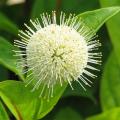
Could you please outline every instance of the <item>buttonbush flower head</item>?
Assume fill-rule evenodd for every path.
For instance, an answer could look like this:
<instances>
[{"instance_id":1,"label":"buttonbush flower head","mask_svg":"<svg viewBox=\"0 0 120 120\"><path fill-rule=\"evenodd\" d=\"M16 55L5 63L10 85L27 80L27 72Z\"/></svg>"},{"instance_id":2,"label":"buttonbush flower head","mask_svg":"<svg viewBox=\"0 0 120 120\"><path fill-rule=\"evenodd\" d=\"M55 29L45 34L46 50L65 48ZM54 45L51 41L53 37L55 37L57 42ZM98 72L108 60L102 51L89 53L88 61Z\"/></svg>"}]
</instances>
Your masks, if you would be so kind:
<instances>
[{"instance_id":1,"label":"buttonbush flower head","mask_svg":"<svg viewBox=\"0 0 120 120\"><path fill-rule=\"evenodd\" d=\"M26 84L26 86L30 84L34 84L34 86L32 90L33 91L37 89L42 88L40 91L40 98L44 93L47 89L51 97L52 96L54 95L53 90L55 85L58 84L61 86L66 82L69 84L72 89L73 89L72 82L75 81L79 83L81 87L85 90L85 85L89 86L92 82L87 78L91 77L94 78L97 76L90 72L92 70L98 70L92 65L96 64L100 64L101 53L97 51L100 45L99 40L94 39L96 36L93 31L92 31L85 26L82 21L78 20L78 18L73 15L70 14L67 19L65 13L61 12L60 19L58 23L57 21L55 12L52 12L52 16L46 13L47 14L41 14L40 18L42 19L40 21L37 17L37 19L33 21L31 19L30 21L33 26L33 29L27 25L25 24L27 30L23 31L20 31L19 37L20 35L21 39L21 40L14 40L15 46L20 47L20 51L15 51L16 55L16 56L20 56L19 63L18 61L18 66L22 66L24 69L24 74L27 73Z\"/></svg>"}]
</instances>

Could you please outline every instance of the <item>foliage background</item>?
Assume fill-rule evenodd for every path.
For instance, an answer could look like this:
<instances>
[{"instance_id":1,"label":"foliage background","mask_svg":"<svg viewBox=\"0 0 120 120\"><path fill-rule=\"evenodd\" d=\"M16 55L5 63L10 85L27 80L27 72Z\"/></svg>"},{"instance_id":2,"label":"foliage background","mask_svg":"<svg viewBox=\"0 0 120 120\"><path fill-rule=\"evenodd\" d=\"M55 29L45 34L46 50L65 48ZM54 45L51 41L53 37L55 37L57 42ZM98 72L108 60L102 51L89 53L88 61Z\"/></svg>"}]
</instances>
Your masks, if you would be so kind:
<instances>
[{"instance_id":1,"label":"foliage background","mask_svg":"<svg viewBox=\"0 0 120 120\"><path fill-rule=\"evenodd\" d=\"M63 11L67 13L72 13L79 14L83 12L98 9L103 7L114 6L120 6L120 0L108 0L110 1L104 0L25 0L25 2L18 4L8 5L7 0L0 0L0 80L2 84L0 84L0 90L2 91L0 94L0 120L12 120L16 119L21 120L33 120L37 119L33 117L31 118L32 115L38 114L40 108L34 110L34 106L39 105L38 103L43 101L34 99L35 95L31 95L31 94L26 97L28 90L24 90L22 83L18 84L21 79L24 79L18 70L15 69L15 66L12 61L10 62L11 57L13 53L10 51L14 48L12 44L14 39L18 38L17 33L18 35L18 29L24 29L23 23L29 23L29 19L31 18L33 19L39 16L40 13L45 12L51 13L52 9L58 11L56 12ZM120 91L119 93L120 87L120 29L119 31L120 25L120 13L119 13L108 21L98 32L99 38L103 44L101 49L103 53L103 63L100 68L101 72L98 73L98 78L94 82L93 86L86 92L81 89L79 85L75 84L75 91L72 91L68 86L64 93L55 106L49 114L45 115L44 114L36 118L40 118L43 120L86 120L84 119L91 120L120 120ZM9 97L14 98L15 101L10 102ZM21 110L20 114L22 113L23 117L18 116L19 110ZM47 102L42 107L47 109ZM16 90L17 86L21 86L20 90ZM21 108L15 111L15 105L17 104L16 108ZM19 98L19 96L22 93L23 98ZM13 81L8 81L11 80L16 80L15 85ZM13 95L9 96L9 91ZM20 75L20 79L19 78L16 74ZM24 100L24 104L20 103ZM56 100L53 100L53 105ZM7 80L7 83L4 81ZM43 119L42 116L45 116ZM32 107L32 111L30 111Z\"/></svg>"}]
</instances>

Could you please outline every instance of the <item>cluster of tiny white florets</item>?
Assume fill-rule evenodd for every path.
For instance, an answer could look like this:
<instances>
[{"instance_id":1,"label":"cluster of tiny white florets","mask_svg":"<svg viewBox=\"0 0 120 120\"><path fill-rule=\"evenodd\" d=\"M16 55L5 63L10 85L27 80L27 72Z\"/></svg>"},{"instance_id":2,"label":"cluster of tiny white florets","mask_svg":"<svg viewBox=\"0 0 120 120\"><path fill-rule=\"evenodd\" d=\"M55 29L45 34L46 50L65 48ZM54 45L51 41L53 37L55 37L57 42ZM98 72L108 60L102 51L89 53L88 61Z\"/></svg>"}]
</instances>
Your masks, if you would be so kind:
<instances>
[{"instance_id":1,"label":"cluster of tiny white florets","mask_svg":"<svg viewBox=\"0 0 120 120\"><path fill-rule=\"evenodd\" d=\"M41 25L38 19L34 21L30 20L30 21L36 30L31 29L30 27L25 24L25 26L29 29L24 32L22 31L21 30L19 36L21 37L21 41L17 40L15 40L15 46L16 46L22 49L19 51L14 51L16 52L16 56L20 56L21 58L19 64L20 65L25 68L24 74L29 72L28 76L27 77L27 82L26 86L34 81L34 85L33 90L38 89L41 84L42 88L40 94L41 97L45 89L49 89L51 96L53 96L53 90L55 85L59 83L62 86L67 81L73 90L72 81L77 81L85 90L84 84L89 86L92 82L86 77L89 76L93 78L96 77L94 74L89 71L89 69L92 70L98 70L91 65L94 64L100 64L101 53L100 53L96 51L101 44L100 44L98 40L94 40L93 38L95 38L94 32L90 31L83 25L81 21L77 21L78 18L72 15L70 15L66 20L64 12L63 14L62 12L60 18L60 22L58 25L56 21L56 16L55 12L52 12L52 18L50 15L46 14L42 14L41 17L42 22Z\"/></svg>"}]
</instances>

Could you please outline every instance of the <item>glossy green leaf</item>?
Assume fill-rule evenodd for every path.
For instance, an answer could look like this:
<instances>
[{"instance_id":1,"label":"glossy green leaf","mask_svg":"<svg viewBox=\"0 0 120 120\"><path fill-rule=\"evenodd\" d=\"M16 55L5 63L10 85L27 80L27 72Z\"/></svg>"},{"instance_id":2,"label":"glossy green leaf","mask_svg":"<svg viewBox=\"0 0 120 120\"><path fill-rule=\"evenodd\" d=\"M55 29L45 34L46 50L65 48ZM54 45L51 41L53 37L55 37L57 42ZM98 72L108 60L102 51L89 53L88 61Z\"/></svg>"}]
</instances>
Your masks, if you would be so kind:
<instances>
[{"instance_id":1,"label":"glossy green leaf","mask_svg":"<svg viewBox=\"0 0 120 120\"><path fill-rule=\"evenodd\" d=\"M66 83L61 87L58 83L54 88L54 93L53 97L49 100L49 102L43 98L41 100L41 105L39 109L37 114L37 118L39 118L39 119L43 117L52 110L54 106L55 106L62 95L66 88L67 84Z\"/></svg>"},{"instance_id":2,"label":"glossy green leaf","mask_svg":"<svg viewBox=\"0 0 120 120\"><path fill-rule=\"evenodd\" d=\"M93 32L97 32L102 25L109 19L120 11L120 7L106 7L108 8L103 8L92 11L90 11L83 13L77 16L81 18L86 26L91 29L95 31Z\"/></svg>"},{"instance_id":3,"label":"glossy green leaf","mask_svg":"<svg viewBox=\"0 0 120 120\"><path fill-rule=\"evenodd\" d=\"M2 104L1 100L0 102L0 120L9 120L8 114L7 113L3 105Z\"/></svg>"},{"instance_id":4,"label":"glossy green leaf","mask_svg":"<svg viewBox=\"0 0 120 120\"><path fill-rule=\"evenodd\" d=\"M10 33L11 33L16 36L18 32L18 30L17 26L4 15L1 13L0 14L0 30L4 30Z\"/></svg>"},{"instance_id":5,"label":"glossy green leaf","mask_svg":"<svg viewBox=\"0 0 120 120\"><path fill-rule=\"evenodd\" d=\"M83 120L80 114L75 111L71 108L67 107L64 108L59 110L57 114L55 115L54 119L57 120Z\"/></svg>"},{"instance_id":6,"label":"glossy green leaf","mask_svg":"<svg viewBox=\"0 0 120 120\"><path fill-rule=\"evenodd\" d=\"M54 106L59 99L64 90L66 86L66 85L62 87L62 91L60 86L54 89L55 90L54 95L56 97L51 98L49 102L45 99L43 98L39 98L40 91L30 92L32 88L30 87L25 87L24 83L19 81L15 81L9 80L8 81L4 81L0 83L0 96L9 109L17 119L18 120L34 120L39 119L45 116Z\"/></svg>"},{"instance_id":7,"label":"glossy green leaf","mask_svg":"<svg viewBox=\"0 0 120 120\"><path fill-rule=\"evenodd\" d=\"M120 120L120 108L116 108L111 110L110 110L103 113L99 115L94 116L87 119L88 120Z\"/></svg>"},{"instance_id":8,"label":"glossy green leaf","mask_svg":"<svg viewBox=\"0 0 120 120\"><path fill-rule=\"evenodd\" d=\"M112 56L110 57L105 69L102 81L101 90L101 98L102 106L103 110L107 110L111 108L113 108L119 106L120 106L120 100L119 102L120 97L119 92L118 92L120 88L120 81L119 83L120 79L120 74L119 76L120 70L120 54L119 56L120 50L120 35L119 31L120 25L120 13L118 14L106 23L111 40L114 48L114 54L110 55ZM120 6L120 0L116 0L107 2L106 0L100 0L101 5L102 7L111 6ZM108 90L106 92L102 92L105 90L106 90L106 89ZM108 100L108 102L104 100L107 98ZM110 88L108 89L106 88Z\"/></svg>"},{"instance_id":9,"label":"glossy green leaf","mask_svg":"<svg viewBox=\"0 0 120 120\"><path fill-rule=\"evenodd\" d=\"M14 54L13 50L17 49L5 39L1 37L0 38L0 64L4 65L6 67L12 71L14 72L22 78L20 79L24 79L22 73L21 75L21 70L16 67L17 60L16 59L14 56Z\"/></svg>"},{"instance_id":10,"label":"glossy green leaf","mask_svg":"<svg viewBox=\"0 0 120 120\"><path fill-rule=\"evenodd\" d=\"M5 81L0 83L0 96L1 98L8 108L13 114L16 118L18 120L32 120L32 118L34 118L35 111L37 106L37 102L36 93L34 93L34 94L30 92L29 88L25 88L24 84L22 82L16 81L12 81L8 80L10 81Z\"/></svg>"},{"instance_id":11,"label":"glossy green leaf","mask_svg":"<svg viewBox=\"0 0 120 120\"><path fill-rule=\"evenodd\" d=\"M108 30L112 43L113 44L115 53L119 61L120 64L120 54L119 56L120 50L120 35L119 31L120 25L120 13L118 14L106 23ZM112 0L108 2L105 0L100 0L101 5L102 7L115 6L120 6L120 0L113 0L112 2Z\"/></svg>"},{"instance_id":12,"label":"glossy green leaf","mask_svg":"<svg viewBox=\"0 0 120 120\"><path fill-rule=\"evenodd\" d=\"M108 110L112 108L114 108L120 106L120 95L119 91L120 87L120 65L116 57L115 53L112 53L107 63L106 64L104 72L102 79L101 86L101 101L103 110Z\"/></svg>"}]
</instances>

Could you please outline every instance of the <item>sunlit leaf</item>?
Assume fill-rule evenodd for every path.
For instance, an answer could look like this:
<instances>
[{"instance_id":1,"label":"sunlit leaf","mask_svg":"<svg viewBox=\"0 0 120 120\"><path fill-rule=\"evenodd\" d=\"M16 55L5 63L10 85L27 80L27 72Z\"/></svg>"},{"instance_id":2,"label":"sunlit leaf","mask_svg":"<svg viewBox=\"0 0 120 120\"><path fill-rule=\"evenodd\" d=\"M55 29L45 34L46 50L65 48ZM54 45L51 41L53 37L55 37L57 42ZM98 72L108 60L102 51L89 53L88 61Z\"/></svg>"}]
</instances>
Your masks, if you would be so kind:
<instances>
[{"instance_id":1,"label":"sunlit leaf","mask_svg":"<svg viewBox=\"0 0 120 120\"><path fill-rule=\"evenodd\" d=\"M32 88L28 86L29 87L25 87L25 84L23 82L17 81L7 80L9 81L6 81L0 82L0 96L3 101L7 106L9 109L18 120L34 120L44 117L54 106L59 99L64 90L66 86L63 86L61 91L61 87L60 86L55 88L54 97L52 98L48 101L48 99L40 98L39 97L40 91L31 92L31 90Z\"/></svg>"},{"instance_id":2,"label":"sunlit leaf","mask_svg":"<svg viewBox=\"0 0 120 120\"><path fill-rule=\"evenodd\" d=\"M119 33L120 25L120 13L118 14L106 23L108 30L112 43L114 47L114 50L118 60L119 60L119 64L120 62L120 54L119 56L120 50L120 31ZM102 7L115 6L120 6L120 0L113 0L112 2L112 0L108 2L105 0L100 0L100 1Z\"/></svg>"},{"instance_id":3,"label":"sunlit leaf","mask_svg":"<svg viewBox=\"0 0 120 120\"><path fill-rule=\"evenodd\" d=\"M99 115L94 116L87 119L88 120L120 120L120 108L116 108L111 110L110 110L103 113Z\"/></svg>"},{"instance_id":4,"label":"sunlit leaf","mask_svg":"<svg viewBox=\"0 0 120 120\"><path fill-rule=\"evenodd\" d=\"M29 119L27 120L32 120L32 116L34 118L35 111L37 106L37 101L36 94L31 93L29 89L27 88L25 88L24 84L22 82L12 81L8 80L10 81L5 81L0 83L0 96L1 98L8 108L13 114L17 119L18 120L24 120Z\"/></svg>"},{"instance_id":5,"label":"sunlit leaf","mask_svg":"<svg viewBox=\"0 0 120 120\"><path fill-rule=\"evenodd\" d=\"M67 85L66 83L61 87L58 83L54 88L54 94L52 98L50 98L49 103L46 98L46 101L43 97L43 100L41 97L41 105L39 109L37 114L37 118L39 118L39 119L43 117L53 109L53 108L59 100L63 93Z\"/></svg>"},{"instance_id":6,"label":"sunlit leaf","mask_svg":"<svg viewBox=\"0 0 120 120\"><path fill-rule=\"evenodd\" d=\"M102 78L101 89L101 101L103 110L108 110L112 108L114 108L120 106L120 96L119 92L120 86L120 65L115 54L116 53L112 53L105 67L104 73Z\"/></svg>"},{"instance_id":7,"label":"sunlit leaf","mask_svg":"<svg viewBox=\"0 0 120 120\"><path fill-rule=\"evenodd\" d=\"M119 103L120 96L118 90L119 92L120 84L119 86L120 82L118 81L120 81L119 77L120 77L119 73L120 71L120 54L119 56L120 50L120 35L119 31L120 25L120 13L118 14L110 20L107 22L107 26L110 37L114 47L114 52L110 57L106 66L105 69L103 76L101 88L101 98L102 106L103 110L107 110L111 108L113 108L119 106L120 106L120 101ZM120 0L116 0L107 2L104 0L100 0L101 5L102 7L111 6L115 6L115 5L119 6L120 4ZM105 100L106 99L108 100Z\"/></svg>"},{"instance_id":8,"label":"sunlit leaf","mask_svg":"<svg viewBox=\"0 0 120 120\"><path fill-rule=\"evenodd\" d=\"M0 102L0 120L9 120L8 114L7 113L1 101Z\"/></svg>"},{"instance_id":9,"label":"sunlit leaf","mask_svg":"<svg viewBox=\"0 0 120 120\"><path fill-rule=\"evenodd\" d=\"M107 8L96 9L98 10L90 11L86 12L79 15L77 16L81 18L82 18L82 19L86 26L95 31L96 33L102 25L109 19L120 11L120 7L105 7Z\"/></svg>"}]
</instances>

